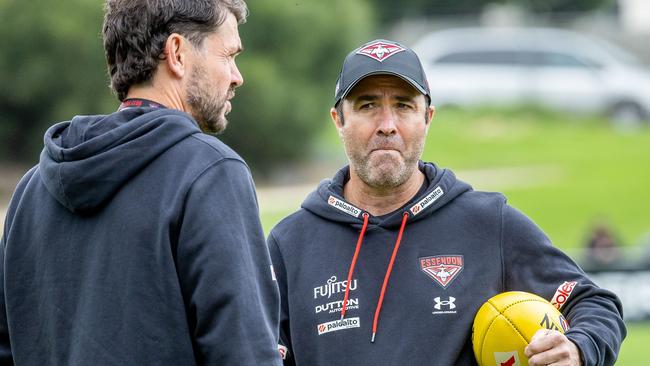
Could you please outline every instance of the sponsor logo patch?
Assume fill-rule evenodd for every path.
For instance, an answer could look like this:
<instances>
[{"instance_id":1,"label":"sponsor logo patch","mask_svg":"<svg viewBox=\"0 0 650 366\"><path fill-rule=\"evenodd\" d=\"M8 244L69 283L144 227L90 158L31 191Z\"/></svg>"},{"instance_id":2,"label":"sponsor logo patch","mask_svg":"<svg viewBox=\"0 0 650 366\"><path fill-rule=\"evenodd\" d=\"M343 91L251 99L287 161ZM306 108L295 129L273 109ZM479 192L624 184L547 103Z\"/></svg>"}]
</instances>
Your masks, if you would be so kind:
<instances>
[{"instance_id":1,"label":"sponsor logo patch","mask_svg":"<svg viewBox=\"0 0 650 366\"><path fill-rule=\"evenodd\" d=\"M333 196L329 196L328 200L328 204L352 216L357 217L361 214L362 210L359 209L350 204L343 201Z\"/></svg>"},{"instance_id":2,"label":"sponsor logo patch","mask_svg":"<svg viewBox=\"0 0 650 366\"><path fill-rule=\"evenodd\" d=\"M397 44L379 41L377 41L361 49L356 52L357 54L364 55L381 62L390 57L400 52L405 51L405 49Z\"/></svg>"},{"instance_id":3,"label":"sponsor logo patch","mask_svg":"<svg viewBox=\"0 0 650 366\"><path fill-rule=\"evenodd\" d=\"M320 305L315 306L315 313L317 314L321 312L336 313L342 311L342 307L344 302L342 299L337 301L330 302ZM359 309L359 302L358 298L349 298L347 302L346 309L349 310L355 309Z\"/></svg>"},{"instance_id":4,"label":"sponsor logo patch","mask_svg":"<svg viewBox=\"0 0 650 366\"><path fill-rule=\"evenodd\" d=\"M455 304L456 298L451 296L446 299L439 297L434 298L434 310L431 314L455 314L457 313Z\"/></svg>"},{"instance_id":5,"label":"sponsor logo patch","mask_svg":"<svg viewBox=\"0 0 650 366\"><path fill-rule=\"evenodd\" d=\"M440 256L435 256L419 258L420 268L425 273L441 286L446 289L449 285L458 275L462 270L464 266L463 255L442 255Z\"/></svg>"},{"instance_id":6,"label":"sponsor logo patch","mask_svg":"<svg viewBox=\"0 0 650 366\"><path fill-rule=\"evenodd\" d=\"M560 310L566 302L574 289L577 282L574 281L570 282L566 281L561 285L557 289L550 303L559 310Z\"/></svg>"},{"instance_id":7,"label":"sponsor logo patch","mask_svg":"<svg viewBox=\"0 0 650 366\"><path fill-rule=\"evenodd\" d=\"M313 298L316 300L323 298L329 299L334 295L344 293L347 287L348 280L338 281L337 276L331 276L326 282L326 284L319 286L313 288ZM343 300L339 300L335 301L331 301L314 307L316 315L317 314L322 312L333 313L341 312L343 305ZM346 308L349 310L354 309L359 309L359 299L350 297L347 302ZM357 288L357 279L353 279L350 288L351 295Z\"/></svg>"},{"instance_id":8,"label":"sponsor logo patch","mask_svg":"<svg viewBox=\"0 0 650 366\"><path fill-rule=\"evenodd\" d=\"M519 366L521 365L517 351L513 351L509 352L494 352L494 356L496 365L503 366Z\"/></svg>"},{"instance_id":9,"label":"sponsor logo patch","mask_svg":"<svg viewBox=\"0 0 650 366\"><path fill-rule=\"evenodd\" d=\"M441 197L442 197L444 193L441 187L438 187L409 209L414 216L421 212Z\"/></svg>"},{"instance_id":10,"label":"sponsor logo patch","mask_svg":"<svg viewBox=\"0 0 650 366\"><path fill-rule=\"evenodd\" d=\"M327 333L346 329L355 328L359 328L360 324L359 317L352 318L347 318L319 324L317 327L318 335L321 335Z\"/></svg>"},{"instance_id":11,"label":"sponsor logo patch","mask_svg":"<svg viewBox=\"0 0 650 366\"><path fill-rule=\"evenodd\" d=\"M327 280L325 285L318 286L313 288L314 295L314 299L318 299L320 297L325 297L330 298L334 294L345 292L347 286L348 280L338 281L336 276L332 276ZM350 291L353 291L357 289L357 280L353 279L350 287Z\"/></svg>"}]
</instances>

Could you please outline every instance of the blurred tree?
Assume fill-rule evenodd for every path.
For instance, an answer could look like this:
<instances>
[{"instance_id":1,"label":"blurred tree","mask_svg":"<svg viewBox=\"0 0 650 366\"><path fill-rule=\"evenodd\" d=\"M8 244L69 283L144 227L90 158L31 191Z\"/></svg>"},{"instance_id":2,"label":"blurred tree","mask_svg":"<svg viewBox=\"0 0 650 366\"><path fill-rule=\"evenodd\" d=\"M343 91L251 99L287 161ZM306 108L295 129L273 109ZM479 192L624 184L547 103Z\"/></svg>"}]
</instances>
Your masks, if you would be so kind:
<instances>
[{"instance_id":1,"label":"blurred tree","mask_svg":"<svg viewBox=\"0 0 650 366\"><path fill-rule=\"evenodd\" d=\"M250 21L239 29L246 50L237 60L246 82L233 101L233 111L228 117L231 122L223 138L244 156L255 171L265 173L280 164L296 161L305 156L314 135L328 118L328 111L332 101L335 81L342 59L349 50L367 38L374 26L374 16L367 0L335 0L324 2L300 0L250 1ZM3 41L0 63L0 159L34 163L41 149L44 130L54 122L69 119L76 114L110 113L117 107L117 99L110 93L101 38L102 2L95 0L69 0L61 2L0 0L0 32Z\"/></svg>"},{"instance_id":2,"label":"blurred tree","mask_svg":"<svg viewBox=\"0 0 650 366\"><path fill-rule=\"evenodd\" d=\"M362 42L367 40L374 27L374 15L366 0L338 0L324 1L277 0L269 1L249 2L251 13L248 22L239 29L245 51L237 60L245 81L233 102L233 110L228 117L230 123L224 135L220 137L234 147L249 163L253 169L260 173L269 173L272 168L298 161L308 154L313 137L329 119L328 111L332 104L335 82L343 59L348 52Z\"/></svg>"},{"instance_id":3,"label":"blurred tree","mask_svg":"<svg viewBox=\"0 0 650 366\"><path fill-rule=\"evenodd\" d=\"M35 162L42 145L42 138L45 128L56 121L68 119L75 114L81 114L105 112L115 108L116 103L109 90L100 32L103 14L101 4L94 0L70 0L62 2L3 0L0 4L0 33L2 37L2 50L0 58L0 157L6 160Z\"/></svg>"}]
</instances>

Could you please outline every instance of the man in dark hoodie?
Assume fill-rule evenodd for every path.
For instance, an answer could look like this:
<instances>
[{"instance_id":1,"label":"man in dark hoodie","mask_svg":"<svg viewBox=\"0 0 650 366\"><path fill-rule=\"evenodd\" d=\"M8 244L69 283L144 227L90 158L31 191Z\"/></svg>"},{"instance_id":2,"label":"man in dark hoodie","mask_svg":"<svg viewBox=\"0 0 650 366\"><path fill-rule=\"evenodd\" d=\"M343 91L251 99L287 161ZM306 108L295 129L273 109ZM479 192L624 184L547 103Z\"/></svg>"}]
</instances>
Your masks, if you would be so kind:
<instances>
[{"instance_id":1,"label":"man in dark hoodie","mask_svg":"<svg viewBox=\"0 0 650 366\"><path fill-rule=\"evenodd\" d=\"M277 349L279 297L259 219L254 187L248 167L235 152L208 133L223 131L234 90L244 82L234 60L242 49L237 26L246 19L247 5L241 0L108 0L103 31L104 43L112 86L122 104L115 114L95 116L78 116L48 128L39 164L29 171L18 184L7 213L0 254L0 365L282 365Z\"/></svg>"},{"instance_id":2,"label":"man in dark hoodie","mask_svg":"<svg viewBox=\"0 0 650 366\"><path fill-rule=\"evenodd\" d=\"M542 231L521 213L508 205L502 194L473 191L469 185L456 179L451 171L419 160L434 111L430 100L428 84L419 59L413 51L395 42L378 40L360 46L346 57L336 85L335 100L331 113L350 162L330 180L325 180L307 197L300 210L280 222L271 232L268 242L281 294L281 315L280 338L285 365L475 365L470 335L473 319L480 306L493 295L512 290L532 292L548 299L563 313L571 326L565 335L557 331L544 330L537 333L523 354L494 360L497 365L514 365L529 356L529 365L610 365L614 363L625 332L619 300L615 295L596 286L574 262L552 245Z\"/></svg>"}]
</instances>

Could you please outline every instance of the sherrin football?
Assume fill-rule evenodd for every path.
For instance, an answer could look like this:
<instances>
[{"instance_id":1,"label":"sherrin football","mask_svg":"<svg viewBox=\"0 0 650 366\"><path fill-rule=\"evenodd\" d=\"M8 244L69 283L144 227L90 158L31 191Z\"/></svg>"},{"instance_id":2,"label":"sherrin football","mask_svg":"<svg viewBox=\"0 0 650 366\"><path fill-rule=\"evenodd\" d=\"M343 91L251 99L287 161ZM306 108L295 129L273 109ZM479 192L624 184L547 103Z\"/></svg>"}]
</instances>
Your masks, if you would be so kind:
<instances>
[{"instance_id":1,"label":"sherrin football","mask_svg":"<svg viewBox=\"0 0 650 366\"><path fill-rule=\"evenodd\" d=\"M514 291L499 294L489 299L478 311L475 317L472 330L472 340L474 353L479 366L505 366L528 365L528 360L524 354L524 350L535 333L540 329L553 329L564 333L569 328L567 322L560 312L548 301L534 294L523 292Z\"/></svg>"}]
</instances>

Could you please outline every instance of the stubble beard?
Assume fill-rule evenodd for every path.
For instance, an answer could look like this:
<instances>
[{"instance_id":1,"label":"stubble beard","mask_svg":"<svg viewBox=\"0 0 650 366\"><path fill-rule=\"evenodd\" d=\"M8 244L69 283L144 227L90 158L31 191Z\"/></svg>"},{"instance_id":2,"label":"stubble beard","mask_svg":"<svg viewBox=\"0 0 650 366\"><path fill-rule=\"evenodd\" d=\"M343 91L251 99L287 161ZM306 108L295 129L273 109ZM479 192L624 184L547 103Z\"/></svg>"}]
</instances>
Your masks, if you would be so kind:
<instances>
[{"instance_id":1,"label":"stubble beard","mask_svg":"<svg viewBox=\"0 0 650 366\"><path fill-rule=\"evenodd\" d=\"M225 116L226 100L226 95L222 94L207 81L205 77L206 73L202 65L196 65L191 74L187 89L187 102L191 109L192 115L197 122L200 128L204 133L215 134L221 133L226 129L228 122Z\"/></svg>"},{"instance_id":2,"label":"stubble beard","mask_svg":"<svg viewBox=\"0 0 650 366\"><path fill-rule=\"evenodd\" d=\"M362 145L344 133L342 137L350 163L351 167L362 182L371 187L383 190L397 188L406 182L414 173L417 168L417 163L421 156L424 146L424 139L415 142L400 151L399 157L396 153L387 153L378 152L372 153L372 146L382 143L376 140L364 149L355 148ZM391 138L381 138L386 141Z\"/></svg>"}]
</instances>

